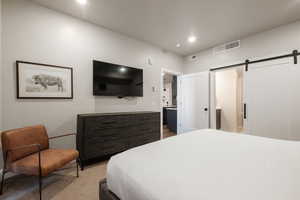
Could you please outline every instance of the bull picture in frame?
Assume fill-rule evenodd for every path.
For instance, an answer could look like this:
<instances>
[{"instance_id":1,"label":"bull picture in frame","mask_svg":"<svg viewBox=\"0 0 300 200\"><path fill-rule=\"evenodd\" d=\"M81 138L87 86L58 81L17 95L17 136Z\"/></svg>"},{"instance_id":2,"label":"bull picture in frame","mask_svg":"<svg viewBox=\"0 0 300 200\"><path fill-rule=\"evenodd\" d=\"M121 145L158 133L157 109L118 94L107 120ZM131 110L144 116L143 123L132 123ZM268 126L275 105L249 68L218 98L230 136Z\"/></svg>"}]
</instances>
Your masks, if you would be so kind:
<instances>
[{"instance_id":1,"label":"bull picture in frame","mask_svg":"<svg viewBox=\"0 0 300 200\"><path fill-rule=\"evenodd\" d=\"M17 61L16 63L17 71L16 69L17 77L17 98L20 99L73 99L73 69L69 67L65 67L45 64L28 62L22 61Z\"/></svg>"}]
</instances>

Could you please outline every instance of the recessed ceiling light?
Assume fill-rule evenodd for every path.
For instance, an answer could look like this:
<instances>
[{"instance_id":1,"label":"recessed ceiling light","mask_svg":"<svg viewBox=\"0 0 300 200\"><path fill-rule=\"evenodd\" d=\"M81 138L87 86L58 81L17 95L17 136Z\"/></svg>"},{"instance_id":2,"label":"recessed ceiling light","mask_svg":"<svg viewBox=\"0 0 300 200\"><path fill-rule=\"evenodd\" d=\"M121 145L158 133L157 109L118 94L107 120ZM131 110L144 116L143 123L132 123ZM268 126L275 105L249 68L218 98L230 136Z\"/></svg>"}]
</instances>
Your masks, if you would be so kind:
<instances>
[{"instance_id":1,"label":"recessed ceiling light","mask_svg":"<svg viewBox=\"0 0 300 200\"><path fill-rule=\"evenodd\" d=\"M123 67L121 68L120 69L121 72L125 72L126 70L127 69Z\"/></svg>"},{"instance_id":2,"label":"recessed ceiling light","mask_svg":"<svg viewBox=\"0 0 300 200\"><path fill-rule=\"evenodd\" d=\"M179 43L177 44L176 45L177 48L181 47L181 44Z\"/></svg>"},{"instance_id":3,"label":"recessed ceiling light","mask_svg":"<svg viewBox=\"0 0 300 200\"><path fill-rule=\"evenodd\" d=\"M76 0L79 4L84 5L88 4L87 3L87 0Z\"/></svg>"},{"instance_id":4,"label":"recessed ceiling light","mask_svg":"<svg viewBox=\"0 0 300 200\"><path fill-rule=\"evenodd\" d=\"M196 42L197 38L195 36L191 36L189 37L188 38L188 42L192 43Z\"/></svg>"}]
</instances>

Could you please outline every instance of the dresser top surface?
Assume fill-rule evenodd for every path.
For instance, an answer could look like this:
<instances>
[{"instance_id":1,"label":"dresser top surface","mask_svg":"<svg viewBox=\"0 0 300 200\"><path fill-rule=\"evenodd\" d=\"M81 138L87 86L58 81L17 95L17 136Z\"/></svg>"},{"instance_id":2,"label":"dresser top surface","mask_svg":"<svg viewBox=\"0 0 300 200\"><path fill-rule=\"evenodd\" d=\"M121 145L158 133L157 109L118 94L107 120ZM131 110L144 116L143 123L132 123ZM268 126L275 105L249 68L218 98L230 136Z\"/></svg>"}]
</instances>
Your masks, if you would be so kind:
<instances>
[{"instance_id":1,"label":"dresser top surface","mask_svg":"<svg viewBox=\"0 0 300 200\"><path fill-rule=\"evenodd\" d=\"M122 115L130 115L145 114L150 114L159 113L161 112L149 111L142 111L140 112L124 112L108 113L96 113L82 114L78 114L79 117L90 117L103 116L107 116Z\"/></svg>"}]
</instances>

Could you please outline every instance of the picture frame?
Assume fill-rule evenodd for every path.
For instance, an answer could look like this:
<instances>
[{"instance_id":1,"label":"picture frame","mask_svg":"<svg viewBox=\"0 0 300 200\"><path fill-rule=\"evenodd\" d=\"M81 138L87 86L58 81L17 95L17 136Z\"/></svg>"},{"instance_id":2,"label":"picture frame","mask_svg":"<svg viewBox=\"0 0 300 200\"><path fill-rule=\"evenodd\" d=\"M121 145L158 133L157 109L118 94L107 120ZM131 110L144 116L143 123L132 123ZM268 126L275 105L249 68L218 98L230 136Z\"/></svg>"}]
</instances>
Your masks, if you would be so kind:
<instances>
[{"instance_id":1,"label":"picture frame","mask_svg":"<svg viewBox=\"0 0 300 200\"><path fill-rule=\"evenodd\" d=\"M73 68L46 64L30 62L22 61L17 60L16 63L16 70L17 92L17 99L73 99Z\"/></svg>"}]
</instances>

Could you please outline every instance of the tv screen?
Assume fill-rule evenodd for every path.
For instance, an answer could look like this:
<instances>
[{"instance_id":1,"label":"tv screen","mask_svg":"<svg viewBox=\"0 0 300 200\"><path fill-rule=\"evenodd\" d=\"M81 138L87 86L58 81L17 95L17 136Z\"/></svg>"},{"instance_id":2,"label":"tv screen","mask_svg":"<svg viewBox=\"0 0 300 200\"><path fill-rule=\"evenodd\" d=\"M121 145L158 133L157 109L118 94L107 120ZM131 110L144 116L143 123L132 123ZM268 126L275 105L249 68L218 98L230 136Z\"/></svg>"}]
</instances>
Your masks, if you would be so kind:
<instances>
[{"instance_id":1,"label":"tv screen","mask_svg":"<svg viewBox=\"0 0 300 200\"><path fill-rule=\"evenodd\" d=\"M109 63L98 61L93 61L93 94L96 96L109 96L128 97L126 96L133 97L143 97L143 70L135 68Z\"/></svg>"}]
</instances>

